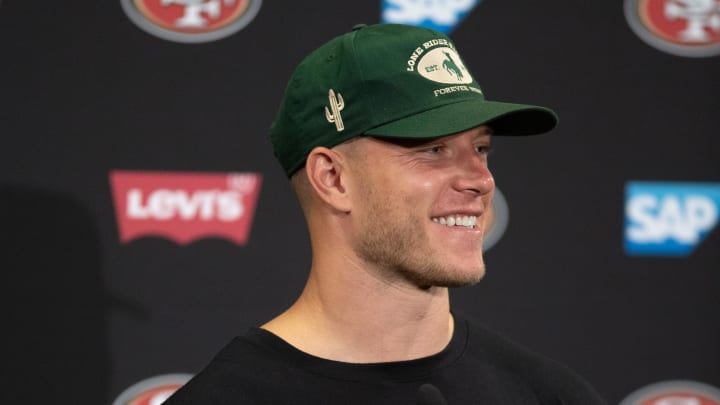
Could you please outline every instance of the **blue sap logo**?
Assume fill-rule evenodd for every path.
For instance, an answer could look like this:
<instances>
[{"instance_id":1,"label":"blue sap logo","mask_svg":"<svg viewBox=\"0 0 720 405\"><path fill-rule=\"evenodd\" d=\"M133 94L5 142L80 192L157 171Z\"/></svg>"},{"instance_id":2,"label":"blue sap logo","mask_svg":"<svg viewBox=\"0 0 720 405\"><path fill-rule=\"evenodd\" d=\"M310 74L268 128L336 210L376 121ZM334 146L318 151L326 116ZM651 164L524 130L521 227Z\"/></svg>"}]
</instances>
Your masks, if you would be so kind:
<instances>
[{"instance_id":1,"label":"blue sap logo","mask_svg":"<svg viewBox=\"0 0 720 405\"><path fill-rule=\"evenodd\" d=\"M395 23L420 26L431 28L446 34L449 34L453 29L481 0L382 0L382 23Z\"/></svg>"},{"instance_id":2,"label":"blue sap logo","mask_svg":"<svg viewBox=\"0 0 720 405\"><path fill-rule=\"evenodd\" d=\"M720 209L720 184L708 183L692 183L630 182L626 185L625 218L625 237L624 242L625 252L630 255L661 256L687 256L692 252L718 223L718 213Z\"/></svg>"}]
</instances>

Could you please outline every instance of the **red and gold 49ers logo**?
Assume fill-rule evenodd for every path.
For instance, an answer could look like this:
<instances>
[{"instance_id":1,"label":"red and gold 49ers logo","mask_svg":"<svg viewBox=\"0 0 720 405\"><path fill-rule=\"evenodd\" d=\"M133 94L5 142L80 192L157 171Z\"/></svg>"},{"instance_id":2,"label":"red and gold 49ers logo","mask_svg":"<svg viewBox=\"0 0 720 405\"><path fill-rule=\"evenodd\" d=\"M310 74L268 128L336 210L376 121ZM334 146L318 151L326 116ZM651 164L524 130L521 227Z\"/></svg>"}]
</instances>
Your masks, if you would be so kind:
<instances>
[{"instance_id":1,"label":"red and gold 49ers logo","mask_svg":"<svg viewBox=\"0 0 720 405\"><path fill-rule=\"evenodd\" d=\"M625 14L630 26L637 35L651 46L666 52L680 56L697 57L706 57L720 54L720 0L625 0Z\"/></svg>"},{"instance_id":2,"label":"red and gold 49ers logo","mask_svg":"<svg viewBox=\"0 0 720 405\"><path fill-rule=\"evenodd\" d=\"M124 10L133 22L146 32L170 41L192 43L213 41L231 35L246 26L255 16L259 10L262 0L120 0Z\"/></svg>"},{"instance_id":3,"label":"red and gold 49ers logo","mask_svg":"<svg viewBox=\"0 0 720 405\"><path fill-rule=\"evenodd\" d=\"M639 389L632 393L621 402L620 405L720 405L720 390L713 386L694 381L665 381L646 386Z\"/></svg>"},{"instance_id":4,"label":"red and gold 49ers logo","mask_svg":"<svg viewBox=\"0 0 720 405\"><path fill-rule=\"evenodd\" d=\"M134 384L122 392L115 400L112 405L160 405L184 384L193 377L189 374L167 374L148 378Z\"/></svg>"}]
</instances>

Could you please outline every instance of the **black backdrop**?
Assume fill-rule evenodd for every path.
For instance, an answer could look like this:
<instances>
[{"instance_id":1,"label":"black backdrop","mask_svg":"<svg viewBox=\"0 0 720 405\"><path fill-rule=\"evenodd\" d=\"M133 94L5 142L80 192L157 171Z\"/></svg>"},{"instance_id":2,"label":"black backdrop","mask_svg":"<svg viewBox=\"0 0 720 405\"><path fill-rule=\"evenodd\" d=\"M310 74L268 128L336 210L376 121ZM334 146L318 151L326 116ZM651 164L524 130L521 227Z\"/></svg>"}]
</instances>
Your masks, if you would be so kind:
<instances>
[{"instance_id":1,"label":"black backdrop","mask_svg":"<svg viewBox=\"0 0 720 405\"><path fill-rule=\"evenodd\" d=\"M163 40L138 29L123 12L119 1L53 1L3 0L0 4L0 203L3 386L0 399L85 404L109 403L134 382L160 374L196 371L233 336L283 310L301 290L309 263L309 247L302 217L279 165L274 161L266 134L291 70L308 51L359 22L374 23L380 20L380 2L265 1L251 24L228 38L202 44L184 44ZM565 362L589 379L612 404L640 387L657 381L687 379L720 386L720 235L717 229L688 257L630 257L623 252L624 186L629 181L720 182L720 57L684 58L651 48L630 30L620 1L558 0L483 0L450 35L489 99L535 103L556 108L562 121L552 135L523 139L498 139L491 166L510 209L510 224L502 239L486 254L490 273L480 285L454 291L454 306L525 345ZM114 170L259 173L264 177L248 243L242 247L221 238L205 238L184 246L154 236L120 243L108 176Z\"/></svg>"}]
</instances>

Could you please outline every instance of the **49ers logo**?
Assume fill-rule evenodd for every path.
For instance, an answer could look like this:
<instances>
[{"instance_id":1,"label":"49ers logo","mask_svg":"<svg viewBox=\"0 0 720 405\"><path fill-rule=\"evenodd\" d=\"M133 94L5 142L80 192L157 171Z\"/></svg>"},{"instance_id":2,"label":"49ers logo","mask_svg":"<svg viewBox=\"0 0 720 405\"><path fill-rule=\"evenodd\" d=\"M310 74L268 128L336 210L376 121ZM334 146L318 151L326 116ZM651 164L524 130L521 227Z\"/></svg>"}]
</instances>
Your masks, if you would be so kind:
<instances>
[{"instance_id":1,"label":"49ers logo","mask_svg":"<svg viewBox=\"0 0 720 405\"><path fill-rule=\"evenodd\" d=\"M706 57L720 54L720 0L625 0L625 15L633 31L642 39L650 45L663 51L680 56L699 57Z\"/></svg>"},{"instance_id":2,"label":"49ers logo","mask_svg":"<svg viewBox=\"0 0 720 405\"><path fill-rule=\"evenodd\" d=\"M231 35L246 26L255 16L259 10L262 0L121 0L122 7L130 19L142 29L151 34L167 40L190 43L213 41Z\"/></svg>"},{"instance_id":3,"label":"49ers logo","mask_svg":"<svg viewBox=\"0 0 720 405\"><path fill-rule=\"evenodd\" d=\"M166 374L152 377L136 383L122 392L112 405L160 405L164 402L176 391L193 377L189 374Z\"/></svg>"},{"instance_id":4,"label":"49ers logo","mask_svg":"<svg viewBox=\"0 0 720 405\"><path fill-rule=\"evenodd\" d=\"M259 191L261 176L255 173L209 174L185 173L144 172L112 171L110 177L121 241L126 242L145 236L161 236L175 241L181 245L203 237L222 237L241 245L246 243Z\"/></svg>"},{"instance_id":5,"label":"49ers logo","mask_svg":"<svg viewBox=\"0 0 720 405\"><path fill-rule=\"evenodd\" d=\"M692 381L665 381L646 386L632 393L621 402L620 405L720 405L720 390L713 386L698 382Z\"/></svg>"}]
</instances>

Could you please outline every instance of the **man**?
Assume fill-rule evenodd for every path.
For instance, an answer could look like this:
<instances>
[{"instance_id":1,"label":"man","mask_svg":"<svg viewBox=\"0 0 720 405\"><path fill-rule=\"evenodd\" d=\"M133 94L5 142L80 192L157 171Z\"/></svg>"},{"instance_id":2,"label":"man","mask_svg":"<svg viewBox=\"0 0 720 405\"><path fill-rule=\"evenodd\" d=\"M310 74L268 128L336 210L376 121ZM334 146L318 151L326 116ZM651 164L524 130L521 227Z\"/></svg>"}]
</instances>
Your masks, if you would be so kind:
<instances>
[{"instance_id":1,"label":"man","mask_svg":"<svg viewBox=\"0 0 720 405\"><path fill-rule=\"evenodd\" d=\"M422 28L394 25L360 26L322 46L303 61L292 76L270 135L275 153L290 179L309 225L313 259L306 287L296 302L280 316L232 341L207 367L166 403L170 405L193 404L474 404L497 405L536 404L590 405L603 403L589 385L566 368L514 344L450 311L448 288L478 283L485 271L481 248L495 183L486 161L492 135L534 135L552 130L558 120L551 110L541 107L487 101L450 40L438 32Z\"/></svg>"}]
</instances>

